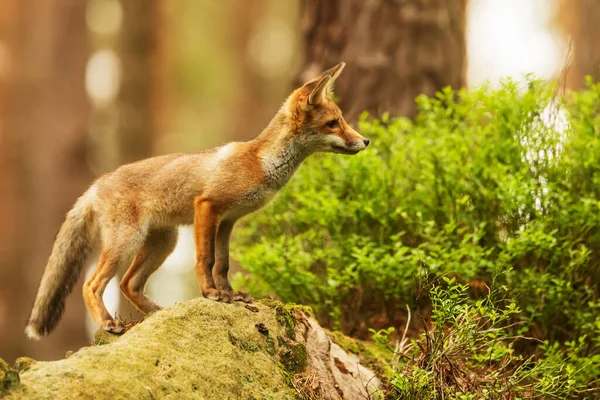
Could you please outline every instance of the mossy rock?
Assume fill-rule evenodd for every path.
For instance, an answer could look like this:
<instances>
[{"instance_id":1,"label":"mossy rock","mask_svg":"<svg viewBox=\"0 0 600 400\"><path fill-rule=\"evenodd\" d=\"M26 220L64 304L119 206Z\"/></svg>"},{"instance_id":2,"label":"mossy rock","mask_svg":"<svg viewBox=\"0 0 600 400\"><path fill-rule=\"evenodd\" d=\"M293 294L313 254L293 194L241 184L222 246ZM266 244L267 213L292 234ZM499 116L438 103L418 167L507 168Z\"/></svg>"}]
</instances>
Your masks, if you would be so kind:
<instances>
[{"instance_id":1,"label":"mossy rock","mask_svg":"<svg viewBox=\"0 0 600 400\"><path fill-rule=\"evenodd\" d=\"M292 386L296 376L309 373L318 375L323 399L339 399L335 388L340 387L354 398L364 398L366 394L362 382L372 381L372 371L359 376L341 376L330 371L333 358L327 353L329 338L315 321L307 322L304 311L294 306L279 304L266 305L258 303L248 307L241 303L226 304L199 298L154 313L132 327L123 336L114 336L105 332L98 332L95 337L95 344L81 349L58 361L40 362L22 358L18 365L19 373L0 362L0 397L8 399L108 398L113 399L156 399L160 398L223 399L297 399L299 394ZM334 357L344 357L338 353Z\"/></svg>"},{"instance_id":2,"label":"mossy rock","mask_svg":"<svg viewBox=\"0 0 600 400\"><path fill-rule=\"evenodd\" d=\"M80 349L64 360L32 363L22 374L21 384L8 392L7 399L79 398L146 399L169 397L177 398L230 399L294 399L295 391L288 386L285 375L281 372L277 353L289 351L275 343L268 344L267 338L258 331L255 325L262 324L274 335L285 335L285 329L277 322L276 312L269 307L258 305L259 312L252 312L239 303L225 304L203 299L196 299L155 313L120 337L99 331L95 337L96 345ZM273 356L266 350L274 346Z\"/></svg>"}]
</instances>

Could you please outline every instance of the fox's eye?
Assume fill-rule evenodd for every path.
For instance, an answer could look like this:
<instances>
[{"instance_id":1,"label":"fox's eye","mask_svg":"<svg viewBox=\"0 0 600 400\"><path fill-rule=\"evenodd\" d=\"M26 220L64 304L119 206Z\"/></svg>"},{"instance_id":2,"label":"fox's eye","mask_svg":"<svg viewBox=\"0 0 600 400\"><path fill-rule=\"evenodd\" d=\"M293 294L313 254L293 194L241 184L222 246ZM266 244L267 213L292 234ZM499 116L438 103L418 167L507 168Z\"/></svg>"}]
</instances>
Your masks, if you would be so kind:
<instances>
[{"instance_id":1,"label":"fox's eye","mask_svg":"<svg viewBox=\"0 0 600 400\"><path fill-rule=\"evenodd\" d=\"M326 126L331 129L333 129L337 127L338 125L338 120L336 119L334 120L330 120L332 121L327 122Z\"/></svg>"}]
</instances>

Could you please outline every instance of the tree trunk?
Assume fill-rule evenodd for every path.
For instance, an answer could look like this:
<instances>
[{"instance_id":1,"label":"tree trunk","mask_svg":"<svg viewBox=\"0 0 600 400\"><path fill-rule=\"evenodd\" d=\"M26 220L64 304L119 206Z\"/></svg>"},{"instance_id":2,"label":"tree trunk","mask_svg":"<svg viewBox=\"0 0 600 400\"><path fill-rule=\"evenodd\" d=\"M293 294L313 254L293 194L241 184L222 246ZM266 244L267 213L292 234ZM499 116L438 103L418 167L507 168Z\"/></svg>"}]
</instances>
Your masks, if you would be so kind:
<instances>
[{"instance_id":1,"label":"tree trunk","mask_svg":"<svg viewBox=\"0 0 600 400\"><path fill-rule=\"evenodd\" d=\"M0 322L0 353L11 361L18 355L27 354L42 359L51 359L64 356L65 351L86 344L84 306L80 296L71 296L67 301L66 312L57 330L41 343L27 341L23 332L55 235L66 213L91 180L86 161L89 106L84 87L84 74L88 53L87 30L85 23L85 2L78 0L17 0L14 12L14 38L11 42L12 73L2 130L2 148L11 156L6 167L10 172L9 191L3 195L11 208L12 223L9 227L12 240L10 248L4 248L0 281L0 303L4 304L4 312ZM80 284L74 290L81 293Z\"/></svg>"},{"instance_id":2,"label":"tree trunk","mask_svg":"<svg viewBox=\"0 0 600 400\"><path fill-rule=\"evenodd\" d=\"M155 141L164 117L162 110L161 95L164 88L164 77L161 69L164 56L162 52L165 41L161 39L164 8L165 4L164 0L130 0L121 2L123 9L123 23L118 50L122 66L122 83L118 100L119 114L119 135L120 165L149 157L153 154Z\"/></svg>"},{"instance_id":3,"label":"tree trunk","mask_svg":"<svg viewBox=\"0 0 600 400\"><path fill-rule=\"evenodd\" d=\"M0 206L0 279L2 275L2 266L8 262L14 242L12 233L16 222L14 217L16 202L15 192L16 188L14 171L16 164L6 136L1 133L6 115L6 107L10 82L12 81L13 64L13 55L10 50L10 46L14 33L16 0L6 0L0 3ZM3 315L6 311L6 302L0 295L0 326L2 326Z\"/></svg>"},{"instance_id":4,"label":"tree trunk","mask_svg":"<svg viewBox=\"0 0 600 400\"><path fill-rule=\"evenodd\" d=\"M273 110L265 110L265 104L270 94L266 89L267 84L266 79L258 74L253 69L248 67L248 45L257 26L267 7L264 0L255 0L251 2L237 2L231 8L231 19L235 21L232 28L231 36L233 40L230 45L235 56L234 65L238 83L242 89L237 91L237 95L231 105L232 124L231 129L233 140L249 140L256 136L264 127L272 116Z\"/></svg>"},{"instance_id":5,"label":"tree trunk","mask_svg":"<svg viewBox=\"0 0 600 400\"><path fill-rule=\"evenodd\" d=\"M559 28L572 40L573 48L573 52L572 63L567 78L567 87L574 89L579 89L585 87L585 76L590 74L595 81L600 80L600 53L597 48L600 44L600 36L598 33L598 27L600 24L600 3L596 0L561 0L558 6L557 16Z\"/></svg>"},{"instance_id":6,"label":"tree trunk","mask_svg":"<svg viewBox=\"0 0 600 400\"><path fill-rule=\"evenodd\" d=\"M14 35L15 25L15 16L16 0L8 0L0 3L0 354L3 354L4 345L7 335L2 333L7 325L14 319L16 312L12 311L13 307L12 300L12 293L9 289L11 284L18 282L13 270L15 254L13 250L16 243L14 235L16 225L17 188L16 173L17 165L14 152L7 135L2 132L5 125L6 107L8 101L9 87L12 80L13 65L13 55L9 46Z\"/></svg>"},{"instance_id":7,"label":"tree trunk","mask_svg":"<svg viewBox=\"0 0 600 400\"><path fill-rule=\"evenodd\" d=\"M302 27L306 43L306 59L298 80L304 82L341 61L347 62L343 77L337 81L335 93L340 100L340 106L349 120L355 121L362 111L366 110L375 117L386 111L393 115L414 116L416 112L415 97L420 94L432 95L447 85L457 88L464 86L466 78L466 43L465 39L466 9L466 0L417 0L413 1L387 0L304 0L303 6Z\"/></svg>"},{"instance_id":8,"label":"tree trunk","mask_svg":"<svg viewBox=\"0 0 600 400\"><path fill-rule=\"evenodd\" d=\"M118 137L118 165L109 166L109 170L113 170L122 165L150 157L155 155L158 138L166 126L166 88L167 72L169 68L165 27L168 0L128 0L120 2L123 8L123 23L120 34L118 51L122 67L122 82L117 103L119 116ZM141 318L141 314L122 294L118 314L126 320ZM121 270L119 277L126 272Z\"/></svg>"}]
</instances>

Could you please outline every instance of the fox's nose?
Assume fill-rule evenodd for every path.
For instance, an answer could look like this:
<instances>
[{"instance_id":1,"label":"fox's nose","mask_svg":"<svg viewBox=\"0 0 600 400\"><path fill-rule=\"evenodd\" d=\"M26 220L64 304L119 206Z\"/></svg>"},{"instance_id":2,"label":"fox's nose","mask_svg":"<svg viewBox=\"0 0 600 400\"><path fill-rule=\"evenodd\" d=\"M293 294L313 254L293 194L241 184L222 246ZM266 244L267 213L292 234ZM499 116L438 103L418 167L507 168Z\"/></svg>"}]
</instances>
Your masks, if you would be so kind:
<instances>
[{"instance_id":1,"label":"fox's nose","mask_svg":"<svg viewBox=\"0 0 600 400\"><path fill-rule=\"evenodd\" d=\"M368 139L364 139L363 142L365 145L366 146L368 146L370 142L370 140Z\"/></svg>"}]
</instances>

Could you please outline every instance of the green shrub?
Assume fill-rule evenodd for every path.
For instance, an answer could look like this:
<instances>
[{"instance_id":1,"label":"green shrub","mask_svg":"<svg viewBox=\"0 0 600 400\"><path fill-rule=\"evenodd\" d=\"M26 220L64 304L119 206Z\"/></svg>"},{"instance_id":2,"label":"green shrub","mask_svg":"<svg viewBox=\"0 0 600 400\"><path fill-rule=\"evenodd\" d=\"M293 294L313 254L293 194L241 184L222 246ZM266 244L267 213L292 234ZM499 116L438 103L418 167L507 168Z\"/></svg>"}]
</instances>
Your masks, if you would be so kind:
<instances>
[{"instance_id":1,"label":"green shrub","mask_svg":"<svg viewBox=\"0 0 600 400\"><path fill-rule=\"evenodd\" d=\"M572 364L579 380L600 379L599 368L590 366L600 347L600 286L600 84L589 84L588 90L556 96L555 86L531 79L525 86L507 80L497 90L486 87L471 91L446 89L433 98L421 97L417 99L420 112L414 120L384 116L378 120L361 119L358 130L373 143L367 150L353 157L323 154L312 156L270 206L248 219L235 233L234 255L252 276L239 276L236 283L260 295L276 295L284 301L310 305L322 323L350 334L364 334L369 327L400 325L406 303L413 309L427 304L427 283L445 275L472 286L471 297L480 298L495 275L522 312L511 317L521 322L517 333L538 338L548 343L521 351L541 353Z\"/></svg>"},{"instance_id":2,"label":"green shrub","mask_svg":"<svg viewBox=\"0 0 600 400\"><path fill-rule=\"evenodd\" d=\"M395 367L389 372L391 379L386 391L387 397L409 400L442 399L562 399L576 397L584 392L573 377L573 372L566 368L562 359L545 358L538 360L516 354L514 344L520 337L511 336L509 320L512 315L521 312L513 302L502 309L496 307L494 298L500 293L495 292L471 305L467 300L468 285L459 285L452 279L445 278L444 286L434 286L431 291L433 312L431 329L426 330L418 340L413 340L411 344L401 343L394 348L387 346L397 358L402 357L405 363L395 363ZM384 340L388 332L374 334L380 344L386 344Z\"/></svg>"}]
</instances>

